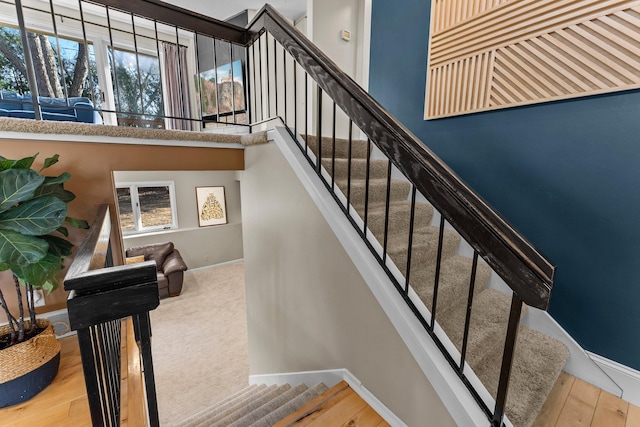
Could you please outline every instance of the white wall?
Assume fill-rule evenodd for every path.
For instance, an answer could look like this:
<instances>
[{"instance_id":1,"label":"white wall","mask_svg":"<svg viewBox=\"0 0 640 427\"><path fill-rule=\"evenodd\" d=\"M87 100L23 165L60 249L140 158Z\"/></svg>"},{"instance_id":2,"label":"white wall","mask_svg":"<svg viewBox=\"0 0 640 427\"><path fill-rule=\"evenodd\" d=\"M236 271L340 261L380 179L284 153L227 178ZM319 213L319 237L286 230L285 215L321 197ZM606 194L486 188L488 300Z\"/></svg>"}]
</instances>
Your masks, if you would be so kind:
<instances>
[{"instance_id":1,"label":"white wall","mask_svg":"<svg viewBox=\"0 0 640 427\"><path fill-rule=\"evenodd\" d=\"M453 426L454 422L411 354L331 229L275 144L246 147L245 166L241 181L242 195L250 366L251 375L296 371L346 368L362 381L363 385L408 425Z\"/></svg>"},{"instance_id":2,"label":"white wall","mask_svg":"<svg viewBox=\"0 0 640 427\"><path fill-rule=\"evenodd\" d=\"M191 269L243 258L242 235L242 219L240 201L240 186L235 171L115 171L114 182L157 181L174 181L175 185L178 223L179 229L138 235L124 236L124 245L127 248L152 243L172 241L183 257L187 265ZM201 186L225 186L228 224L206 227L199 227L198 222L195 188Z\"/></svg>"},{"instance_id":3,"label":"white wall","mask_svg":"<svg viewBox=\"0 0 640 427\"><path fill-rule=\"evenodd\" d=\"M318 1L308 0L307 5L308 18L306 23L307 35L326 55L348 75L366 89L368 84L371 0L324 0ZM332 110L332 101L325 95L322 110L323 121L322 135L329 136L333 133ZM310 86L308 97L311 103L308 113L311 121L310 133L316 134L317 100L315 85ZM348 118L338 109L336 117L336 131L338 137L348 137ZM349 41L343 40L341 36L343 30L349 31L351 36Z\"/></svg>"}]
</instances>

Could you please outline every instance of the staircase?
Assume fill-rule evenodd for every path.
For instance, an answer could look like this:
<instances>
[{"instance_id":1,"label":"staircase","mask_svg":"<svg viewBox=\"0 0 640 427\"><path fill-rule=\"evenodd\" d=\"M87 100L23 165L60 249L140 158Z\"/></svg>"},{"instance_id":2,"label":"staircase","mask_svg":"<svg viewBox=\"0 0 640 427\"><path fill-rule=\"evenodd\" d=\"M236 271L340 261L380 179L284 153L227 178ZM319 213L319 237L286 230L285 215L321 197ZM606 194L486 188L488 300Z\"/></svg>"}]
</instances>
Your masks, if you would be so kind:
<instances>
[{"instance_id":1,"label":"staircase","mask_svg":"<svg viewBox=\"0 0 640 427\"><path fill-rule=\"evenodd\" d=\"M350 150L348 140L336 139L334 151L333 138L322 138L322 166L352 205L363 221L365 212L365 198L368 198L366 225L380 245L384 246L387 191L388 160L369 159L368 190L367 185L367 156L371 151L367 141L352 140ZM516 427L531 426L559 375L569 355L567 348L559 341L522 325L519 329L505 413ZM486 286L492 273L490 267L479 258L476 269L466 352L466 361L491 395L496 398L510 308L511 296ZM467 316L473 260L458 253L461 237L452 228L444 228L443 233L436 308L436 320L458 351L462 351L465 321ZM433 208L427 203L416 203L414 215L411 254L410 285L428 310L432 312L439 234L440 227L432 225ZM386 252L398 269L404 274L408 259L408 247L411 219L410 184L402 180L390 179ZM309 149L318 157L318 140L309 134L306 138ZM526 313L526 305L521 315Z\"/></svg>"},{"instance_id":2,"label":"staircase","mask_svg":"<svg viewBox=\"0 0 640 427\"><path fill-rule=\"evenodd\" d=\"M178 426L183 427L265 427L276 426L280 427L309 425L330 426L344 425L353 426L389 426L386 422L343 381L330 389L321 382L309 388L304 383L293 387L289 384L279 385L251 385L221 401L214 406L190 417Z\"/></svg>"}]
</instances>

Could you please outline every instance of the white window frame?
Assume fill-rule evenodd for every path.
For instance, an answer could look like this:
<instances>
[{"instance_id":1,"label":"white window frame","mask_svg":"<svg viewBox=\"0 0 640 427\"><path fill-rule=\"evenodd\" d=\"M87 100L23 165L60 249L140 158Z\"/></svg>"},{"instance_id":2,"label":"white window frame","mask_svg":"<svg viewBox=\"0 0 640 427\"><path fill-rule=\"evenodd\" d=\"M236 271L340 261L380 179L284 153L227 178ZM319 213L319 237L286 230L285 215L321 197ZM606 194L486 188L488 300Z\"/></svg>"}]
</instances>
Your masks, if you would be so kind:
<instances>
[{"instance_id":1,"label":"white window frame","mask_svg":"<svg viewBox=\"0 0 640 427\"><path fill-rule=\"evenodd\" d=\"M135 235L170 230L178 229L177 207L176 202L174 181L136 181L134 182L117 182L115 185L116 190L120 188L128 188L130 192L135 229L133 230L121 230L123 235ZM156 226L150 227L144 227L142 223L138 193L138 187L169 187L169 192L170 204L173 223L169 225ZM119 207L119 202L116 195L116 202Z\"/></svg>"}]
</instances>

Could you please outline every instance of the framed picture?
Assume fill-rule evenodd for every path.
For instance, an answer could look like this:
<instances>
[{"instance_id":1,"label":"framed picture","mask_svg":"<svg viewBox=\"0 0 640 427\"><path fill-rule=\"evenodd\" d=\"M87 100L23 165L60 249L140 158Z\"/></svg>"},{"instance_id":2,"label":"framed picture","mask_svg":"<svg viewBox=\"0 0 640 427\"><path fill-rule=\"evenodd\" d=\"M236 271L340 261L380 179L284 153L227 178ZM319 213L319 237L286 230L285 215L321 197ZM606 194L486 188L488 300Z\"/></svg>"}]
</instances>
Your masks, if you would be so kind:
<instances>
[{"instance_id":1,"label":"framed picture","mask_svg":"<svg viewBox=\"0 0 640 427\"><path fill-rule=\"evenodd\" d=\"M225 190L223 186L217 187L196 187L196 194L198 213L198 219L200 227L224 224L227 224L226 202L225 195Z\"/></svg>"}]
</instances>

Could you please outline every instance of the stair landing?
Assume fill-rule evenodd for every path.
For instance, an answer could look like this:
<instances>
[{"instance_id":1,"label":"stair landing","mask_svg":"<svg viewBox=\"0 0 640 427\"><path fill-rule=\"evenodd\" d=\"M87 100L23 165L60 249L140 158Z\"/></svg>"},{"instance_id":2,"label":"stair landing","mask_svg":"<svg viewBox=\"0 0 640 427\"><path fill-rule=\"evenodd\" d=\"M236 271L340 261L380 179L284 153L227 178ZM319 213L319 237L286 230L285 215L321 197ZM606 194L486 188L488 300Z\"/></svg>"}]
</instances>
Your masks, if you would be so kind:
<instances>
[{"instance_id":1,"label":"stair landing","mask_svg":"<svg viewBox=\"0 0 640 427\"><path fill-rule=\"evenodd\" d=\"M350 387L344 380L337 384L302 407L277 423L273 427L304 426L322 426L377 427L389 426L389 424L360 397Z\"/></svg>"},{"instance_id":2,"label":"stair landing","mask_svg":"<svg viewBox=\"0 0 640 427\"><path fill-rule=\"evenodd\" d=\"M613 427L640 427L640 408L562 371L542 408L533 426L538 427L568 427L572 426Z\"/></svg>"}]
</instances>

